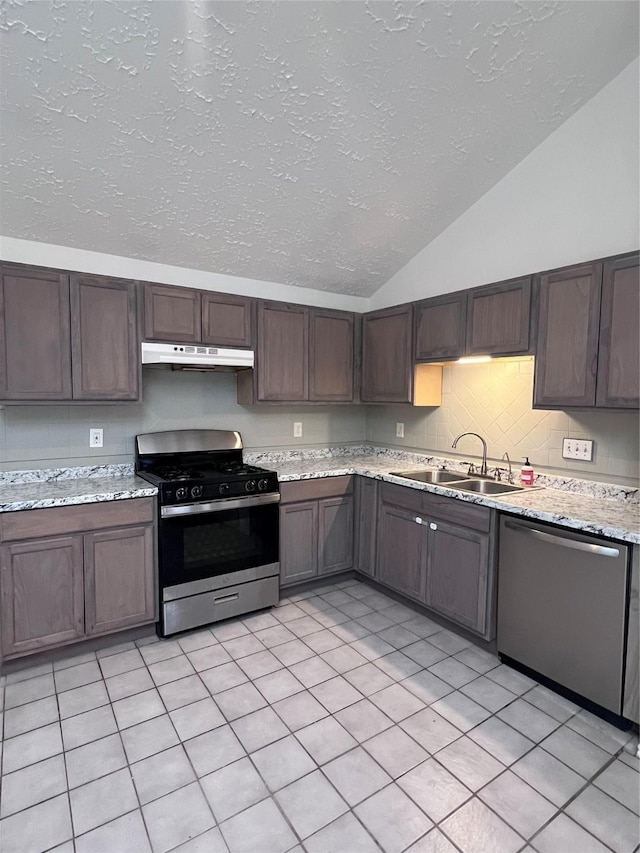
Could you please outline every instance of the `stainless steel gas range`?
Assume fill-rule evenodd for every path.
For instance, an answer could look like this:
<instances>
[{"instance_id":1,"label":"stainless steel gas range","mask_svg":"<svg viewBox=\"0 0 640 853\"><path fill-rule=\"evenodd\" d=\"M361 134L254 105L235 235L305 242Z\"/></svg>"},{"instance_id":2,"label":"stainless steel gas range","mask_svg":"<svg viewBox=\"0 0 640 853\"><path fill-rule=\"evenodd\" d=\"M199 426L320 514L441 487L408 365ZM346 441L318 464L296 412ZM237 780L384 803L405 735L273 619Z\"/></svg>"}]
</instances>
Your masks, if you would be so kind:
<instances>
[{"instance_id":1,"label":"stainless steel gas range","mask_svg":"<svg viewBox=\"0 0 640 853\"><path fill-rule=\"evenodd\" d=\"M279 532L278 503L280 499L277 473L245 464L242 458L242 440L239 432L216 430L182 430L138 435L136 439L136 473L158 487L159 515L158 547L160 611L159 634L163 636L277 604L279 596Z\"/></svg>"}]
</instances>

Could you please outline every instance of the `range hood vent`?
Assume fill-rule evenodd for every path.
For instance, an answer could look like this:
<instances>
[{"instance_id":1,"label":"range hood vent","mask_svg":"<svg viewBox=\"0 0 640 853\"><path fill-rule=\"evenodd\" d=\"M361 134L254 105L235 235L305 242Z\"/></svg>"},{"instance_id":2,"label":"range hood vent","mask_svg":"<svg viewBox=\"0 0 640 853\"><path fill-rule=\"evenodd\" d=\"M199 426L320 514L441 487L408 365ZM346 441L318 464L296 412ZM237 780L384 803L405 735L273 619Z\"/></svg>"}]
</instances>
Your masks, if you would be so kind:
<instances>
[{"instance_id":1,"label":"range hood vent","mask_svg":"<svg viewBox=\"0 0 640 853\"><path fill-rule=\"evenodd\" d=\"M207 371L214 370L236 370L254 368L254 352L249 350L215 347L191 344L167 344L148 342L143 342L141 346L142 366L161 367L177 370Z\"/></svg>"}]
</instances>

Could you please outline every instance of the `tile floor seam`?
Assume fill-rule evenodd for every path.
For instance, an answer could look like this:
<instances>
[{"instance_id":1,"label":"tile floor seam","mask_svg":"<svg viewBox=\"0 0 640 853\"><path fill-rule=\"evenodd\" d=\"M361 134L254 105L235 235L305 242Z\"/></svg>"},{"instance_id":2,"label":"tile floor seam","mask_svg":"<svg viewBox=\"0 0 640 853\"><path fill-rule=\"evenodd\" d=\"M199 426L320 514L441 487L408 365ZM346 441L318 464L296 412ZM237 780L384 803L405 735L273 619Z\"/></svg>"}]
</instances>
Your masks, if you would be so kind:
<instances>
[{"instance_id":1,"label":"tile floor seam","mask_svg":"<svg viewBox=\"0 0 640 853\"><path fill-rule=\"evenodd\" d=\"M523 737L523 732L520 732L519 730L512 726L507 722L498 717L498 714L510 705L516 702L521 699L534 709L542 714L545 714L549 719L554 721L555 724L552 730L545 735L541 738L534 740L531 747L523 753L520 754L516 761L512 761L509 765L504 766L504 769L501 771L492 779L480 788L478 788L476 792L471 792L470 796L461 803L451 812L439 822L435 822L424 810L408 793L407 795L410 801L414 803L421 813L425 815L430 820L433 825L430 830L429 830L417 839L410 843L413 844L420 840L420 838L424 838L433 828L437 828L444 834L447 839L449 839L449 837L444 830L440 829L440 823L441 823L447 820L451 817L458 812L458 810L462 808L470 802L476 800L484 806L491 813L504 823L519 837L523 837L521 833L513 827L500 816L496 810L479 798L479 794L490 784L496 779L501 777L502 775L506 774L507 770L510 770L514 763L520 760L527 755L537 748L538 746L545 751L545 753L559 761L562 765L575 772L573 768L569 765L565 763L562 759L558 758L551 753L546 750L542 745L543 741L547 738L553 733L562 728L562 727L567 725L567 723L575 717L579 715L580 711L575 712L571 714L564 720L559 721L556 717L552 715L547 713L544 709L539 707L535 704L527 699L527 695L531 693L535 688L539 686L539 685L534 684L528 688L522 693L515 696L507 705L503 706L494 712L490 709L486 708L479 703L475 703L483 707L487 711L489 715L486 719L479 723L477 723L465 732L465 731L460 732L460 734L450 743L454 743L458 741L463 737L468 737L478 728L485 722L489 721L493 718L501 722L502 726L503 725L508 727L506 728L513 729L514 733L515 733L521 737ZM265 698L264 701L266 702L265 709L270 708L274 710L278 718L281 722L284 728L288 733L284 735L280 738L276 738L276 740L270 742L267 746L278 743L278 742L287 738L288 737L292 736L296 738L296 742L301 748L305 754L309 756L314 765L314 769L311 770L298 779L296 779L284 786L285 787L296 782L301 780L310 775L319 769L321 772L321 776L330 787L331 789L336 791L338 797L342 800L344 799L337 786L332 783L326 772L327 764L331 761L336 760L340 757L354 751L359 748L364 749L367 755L374 763L378 767L385 773L387 772L383 765L372 755L367 751L365 745L368 741L372 739L371 737L367 738L368 739L361 742L356 742L356 744L349 749L342 753L334 759L330 759L328 763L325 761L323 765L319 765L298 738L297 739L296 733L303 730L309 726L315 724L313 723L309 724L305 726L300 729L297 729L295 733L284 720L280 716L276 710L272 707L276 702L281 700L275 700L272 702ZM544 830L546 826L547 826L560 815L565 813L565 809L586 790L592 785L595 779L596 779L610 767L625 751L624 746L620 746L613 755L610 756L605 764L591 774L589 778L585 778L582 774L578 774L583 781L583 783L579 789L565 802L563 806L559 807L555 806L553 803L555 811L546 823L541 826L536 832L531 835L529 839L529 843L531 843L531 840L535 838L538 834ZM181 676L181 678L173 679L162 684L156 684L156 683L151 674L150 666L155 663L163 662L161 661L166 660L171 660L178 657L186 657L190 661L188 656L188 652L180 646L180 650L177 654L172 657L168 658L163 658L159 661L154 660L150 662L147 661L146 658L143 658L144 662L144 666L147 670L147 672L152 681L154 686L153 688L159 696L161 705L164 709L164 713L160 716L168 716L171 724L171 726L177 737L178 743L182 748L187 755L187 759L190 767L193 772L195 769L188 754L184 748L184 741L180 737L177 731L176 725L175 725L172 717L171 716L171 712L168 708L167 702L160 692L160 687L162 687L166 684L170 684L180 680L186 676ZM394 646L392 651L391 649L383 655L379 656L375 658L367 658L363 663L359 664L351 669L348 669L343 672L337 672L333 675L330 675L326 678L320 681L316 684L313 684L308 687L303 686L303 692L311 695L323 707L326 712L328 716L322 717L321 719L335 719L335 713L338 712L333 712L319 699L311 692L314 688L319 686L334 678L342 678L346 680L350 684L351 684L346 677L349 673L355 670L368 665L374 666L382 673L386 675L383 670L376 666L376 662L382 658L395 652L398 652L402 654L402 650L403 646L397 647ZM316 652L305 640L307 637L314 636L312 635L318 633L321 631L326 630L333 634L339 642L339 646L335 648L340 648L344 646L351 646L351 643L346 642L346 640L342 637L335 633L334 629L341 626L339 625L333 625L329 627L325 626L318 622L319 627L314 631L310 634L305 634L304 636L300 636L296 635L296 640L303 644L310 650L311 656L310 660L314 659L321 659L321 653ZM299 834L296 832L283 810L279 805L273 794L270 791L268 785L266 785L266 781L263 777L258 768L254 762L252 757L252 753L247 752L247 750L244 746L242 743L243 754L244 752L244 757L248 757L251 761L251 765L254 769L258 776L261 780L264 785L265 783L266 790L269 791L269 795L263 799L266 801L270 801L275 803L278 810L287 824L293 832L295 838L300 838ZM419 696L419 694L411 694L417 697L422 704L423 708L416 712L403 719L397 720L390 720L391 724L391 727L385 731L393 731L394 728L400 728L400 724L410 719L414 716L418 714L423 712L424 710L428 709L438 701L440 700L436 699L432 701L428 702ZM376 690L372 691L372 693L365 696L363 694L361 699L356 699L344 708L349 707L357 702L362 701L362 699L369 700L371 696L374 696L391 686L396 685L404 686L403 683L406 679L412 676L407 676L401 679L399 677L400 673L396 673L392 679L392 684L384 687L381 687ZM133 785L134 791L136 795L136 799L138 803L138 807L136 811L140 811L143 817L143 822L144 820L144 815L142 811L142 807L135 782L131 770L134 765L140 762L133 762L133 764L129 761L127 756L127 764L126 766L129 774L129 778L131 778L131 784ZM54 694L56 697L56 701L58 709L58 719L57 724L61 734L62 721L61 720L61 711L59 701L59 695L63 694L69 690L77 689L73 687L67 688L67 690L58 691L56 681L51 672L54 684ZM203 687L208 697L210 697L213 702L214 707L218 708L218 706L215 697L211 692L207 686L202 680L201 673L208 670L203 670L199 671L191 672L191 675L185 677L190 677L193 675L197 675L198 681ZM447 748L450 744L442 747L438 750L436 752L432 753L426 750L426 757L421 764L429 760L434 760L438 766L443 767L447 772L451 772L438 760L438 753ZM69 807L70 814L72 814L70 807L70 801L69 782L67 766L66 759L66 753L72 750L66 750L63 743L62 751L65 768L65 775L67 787L67 799ZM214 826L220 826L216 820L211 807L209 803L208 799L204 793L204 790L201 783L201 779L196 773L194 778L198 781L199 789L206 800L209 811L212 815L214 822ZM383 787L382 791L387 787L395 786L399 787L398 784L407 773L411 772L411 770L416 768L411 768L403 773L397 777L391 777L387 785ZM392 630L389 628L383 628L378 631L373 631L367 634L363 637L353 641L354 642L363 642L368 639L375 638L378 634L387 630ZM480 678L486 676L484 675L488 673L492 670L488 670L485 672L481 672L476 669L471 668L474 672L474 677L463 685L460 686L465 686L472 683L476 681ZM291 670L291 666L296 665L292 663L288 665L283 664L279 658L278 660L280 665L278 669L273 672L287 672L294 677L295 677ZM464 695L460 689L460 687L456 687L447 682L445 678L446 686L451 688L450 693L445 695L452 695L459 694ZM256 633L261 630L267 630L255 627L255 629L245 625L242 621L243 626L247 629L248 633L242 636L255 636ZM443 661L451 660L452 659L457 660L455 657L456 654L460 654L462 650L456 650L449 652L447 652L445 658L443 658ZM119 723L116 730L119 736L119 740L122 747L124 747L124 744L122 736L122 732L128 730L126 729L134 727L132 726L128 726L124 729L121 729ZM112 700L111 695L107 692L107 701L106 705L110 708L112 715L114 712L114 702L119 700ZM343 814L349 814L353 815L355 820L358 821L359 826L363 826L362 822L358 818L353 812L353 808L349 807L348 803L346 803L347 807L347 811ZM596 838L592 833L580 824L578 820L570 817L569 815L566 815L568 819L575 821L576 825L593 837ZM106 685L106 679L103 672L102 674L102 678L92 682L92 680L85 685L78 685L78 687L86 686L97 683L101 680ZM384 610L395 606L395 603L389 604L385 604L378 609L373 612L380 613ZM430 668L426 668L418 664L419 668L418 673L423 672L428 672L437 677L435 673L431 673ZM612 796L612 798L617 804L622 806L622 807L631 814L633 813L627 809L624 804L619 802L614 796L607 794L608 796ZM223 712L222 715L225 721L224 725L227 725L232 728L230 724L236 721L234 720L228 720ZM84 713L87 713L87 711L81 711L77 714L74 714L65 719L72 719L79 716ZM196 699L191 702L188 702L184 705L180 705L179 708L188 707L193 704L199 700ZM247 713L243 714L236 719L240 720L246 717L255 712L256 711L250 711ZM403 620L399 621L396 619L394 619L393 626L396 627L401 627ZM259 677L249 678L247 675L247 682L255 687L254 681ZM326 824L315 832L319 832L329 826L338 818L334 818L334 821L331 821L327 824ZM415 617L413 616L406 616L406 614L399 614L404 617L404 622L409 621ZM281 603L283 607L290 603L295 603L294 600L284 600ZM242 659L243 658L249 656L244 654L235 658L231 657L234 662ZM375 796L375 792L362 800L358 805L365 802L372 797ZM414 743L418 743L408 732L404 732L405 735L411 739ZM269 647L263 645L262 651L266 650L270 652L273 647L269 646ZM194 784L191 782L184 784L174 790L180 790L185 787L189 784ZM546 802L546 797L542 794L534 787L534 789L538 795L542 797ZM144 822L145 827L145 832L147 833L147 837L150 841L149 832L146 825L146 822ZM88 743L94 743L104 738L95 738L91 741L88 741ZM175 747L168 747L167 750L161 750L160 753L154 753L154 755L158 755ZM451 725L455 728L457 728L447 717L443 718ZM238 811L238 815L242 814L244 810L245 811L252 806L248 806L239 812ZM91 710L96 710L101 707L105 707L105 704L101 705L97 705L95 709L88 709ZM134 693L130 695L132 696L139 695L142 691L139 690ZM350 616L346 621L352 621L357 624L357 619L353 619L352 620ZM40 762L34 762L29 765L25 765L25 767L34 766ZM154 802L161 798L162 796L166 796L166 794L162 795L149 802ZM480 748L484 749L471 738L470 739L473 743ZM222 767L228 766L236 761L241 760L242 759L235 759L234 762L230 762ZM341 604L337 605L329 605L335 607L339 611ZM75 665L79 666L83 666L85 662L79 662ZM286 622L279 623L285 628L288 623ZM215 730L215 728L219 728L221 724L220 724L212 729L208 729L207 731ZM0 763L0 771L4 770L4 765ZM354 687L357 693L360 694L360 691L353 685L350 686ZM3 725L2 734L4 734L4 713L3 716ZM370 834L366 826L364 826L364 830L370 835ZM355 601L359 601L363 599L353 597ZM3 762L5 753L3 748L2 757ZM441 628L437 633L441 633L439 632L448 629ZM501 664L497 664L493 669L497 669ZM459 850L453 841L451 838L451 843ZM470 698L472 697L467 697L471 702L476 701ZM375 590L372 594L373 596L379 591ZM495 683L500 687L500 682L496 681ZM417 611L413 612L418 615L422 615ZM459 778L453 773L454 778L457 779ZM289 622L296 621L295 619L291 620L288 620ZM437 662L431 665L436 667ZM219 644L224 648L223 642ZM305 618L310 614L305 614L305 617L300 617ZM67 678L72 679L73 677L72 675ZM30 703L21 703L21 705L28 704ZM285 643L280 643L275 645L281 645ZM349 603L342 602L342 605ZM145 760L144 757L143 759L139 759L139 761ZM216 667L210 667L210 669L214 669ZM24 679L24 681L28 681L30 679ZM5 685L1 685L3 690ZM140 723L137 723L133 725L140 725ZM337 584L334 588L338 589ZM377 844L374 837L373 841ZM252 654L256 652L251 652L248 654ZM65 669L70 669L73 667L69 667ZM101 672L103 668L99 667ZM289 694L294 696L298 694L296 694ZM155 719L155 717L151 717L150 719ZM524 845L527 841L525 838ZM117 652L113 652L113 654L117 654ZM502 760L498 763L502 764ZM128 814L131 812L127 812L124 814ZM470 648L470 645L465 648ZM159 641L155 641L154 645L156 643ZM168 793L175 793L172 791ZM33 701L39 701L37 700L30 700ZM17 708L22 706L18 705ZM104 777L97 777L100 778L106 778ZM329 586L328 589L332 589ZM308 597L312 597L310 594ZM214 635L214 641L216 639ZM136 648L140 648L137 645ZM61 671L65 671L62 668ZM117 674L123 674L122 672ZM123 698L129 698L128 696ZM177 708L172 710L178 710ZM576 734L580 734L577 731ZM420 767L420 764L416 765ZM208 773L203 775L209 775ZM111 821L107 821L108 824ZM105 824L101 824L102 827ZM20 683L19 681L15 684ZM48 760L46 759L40 759L43 760ZM339 624L344 624L343 622ZM139 667L141 669L144 667ZM142 722L147 722L143 720ZM84 784L89 784L88 782ZM206 832L210 830L205 830ZM372 736L376 737L377 735ZM126 749L125 754L126 756ZM119 816L122 817L123 815ZM256 752L256 750L253 751Z\"/></svg>"}]
</instances>

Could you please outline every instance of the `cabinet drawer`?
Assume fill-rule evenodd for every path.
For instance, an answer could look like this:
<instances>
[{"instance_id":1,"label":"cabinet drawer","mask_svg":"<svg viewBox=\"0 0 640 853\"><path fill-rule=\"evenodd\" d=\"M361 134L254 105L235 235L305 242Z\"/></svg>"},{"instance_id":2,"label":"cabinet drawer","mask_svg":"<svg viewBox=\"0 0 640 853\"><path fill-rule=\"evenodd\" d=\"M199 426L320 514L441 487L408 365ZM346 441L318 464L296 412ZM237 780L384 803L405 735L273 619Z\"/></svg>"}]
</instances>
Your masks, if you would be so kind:
<instances>
[{"instance_id":1,"label":"cabinet drawer","mask_svg":"<svg viewBox=\"0 0 640 853\"><path fill-rule=\"evenodd\" d=\"M383 482L381 486L380 494L381 502L421 514L426 513L426 508L428 496L426 492L406 486L400 486Z\"/></svg>"},{"instance_id":2,"label":"cabinet drawer","mask_svg":"<svg viewBox=\"0 0 640 853\"><path fill-rule=\"evenodd\" d=\"M126 500L76 505L65 507L28 510L2 514L0 521L1 541L10 541L81 532L153 522L154 516L154 501L151 497Z\"/></svg>"},{"instance_id":3,"label":"cabinet drawer","mask_svg":"<svg viewBox=\"0 0 640 853\"><path fill-rule=\"evenodd\" d=\"M353 478L349 476L340 476L280 483L281 504L319 499L330 497L340 497L347 494L351 494L353 490Z\"/></svg>"},{"instance_id":4,"label":"cabinet drawer","mask_svg":"<svg viewBox=\"0 0 640 853\"><path fill-rule=\"evenodd\" d=\"M491 509L480 505L460 501L452 498L425 493L425 511L430 516L483 532L488 532L491 524Z\"/></svg>"}]
</instances>

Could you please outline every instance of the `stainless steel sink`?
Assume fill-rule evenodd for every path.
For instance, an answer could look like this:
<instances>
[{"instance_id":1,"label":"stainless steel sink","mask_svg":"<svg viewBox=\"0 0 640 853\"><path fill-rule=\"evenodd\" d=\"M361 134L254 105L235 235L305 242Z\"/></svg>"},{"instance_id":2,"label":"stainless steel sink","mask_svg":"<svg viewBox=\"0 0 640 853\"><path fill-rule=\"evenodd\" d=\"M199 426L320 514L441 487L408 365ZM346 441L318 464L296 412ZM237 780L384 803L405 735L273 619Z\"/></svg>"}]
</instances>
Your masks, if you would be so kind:
<instances>
[{"instance_id":1,"label":"stainless steel sink","mask_svg":"<svg viewBox=\"0 0 640 853\"><path fill-rule=\"evenodd\" d=\"M415 471L389 472L393 475L421 482L427 483L438 484L457 482L468 479L464 474L446 471L439 469L429 469L431 470Z\"/></svg>"},{"instance_id":2,"label":"stainless steel sink","mask_svg":"<svg viewBox=\"0 0 640 853\"><path fill-rule=\"evenodd\" d=\"M468 480L458 482L451 487L459 490L488 495L495 495L513 492L523 491L524 487L501 482L483 479L466 479Z\"/></svg>"}]
</instances>

